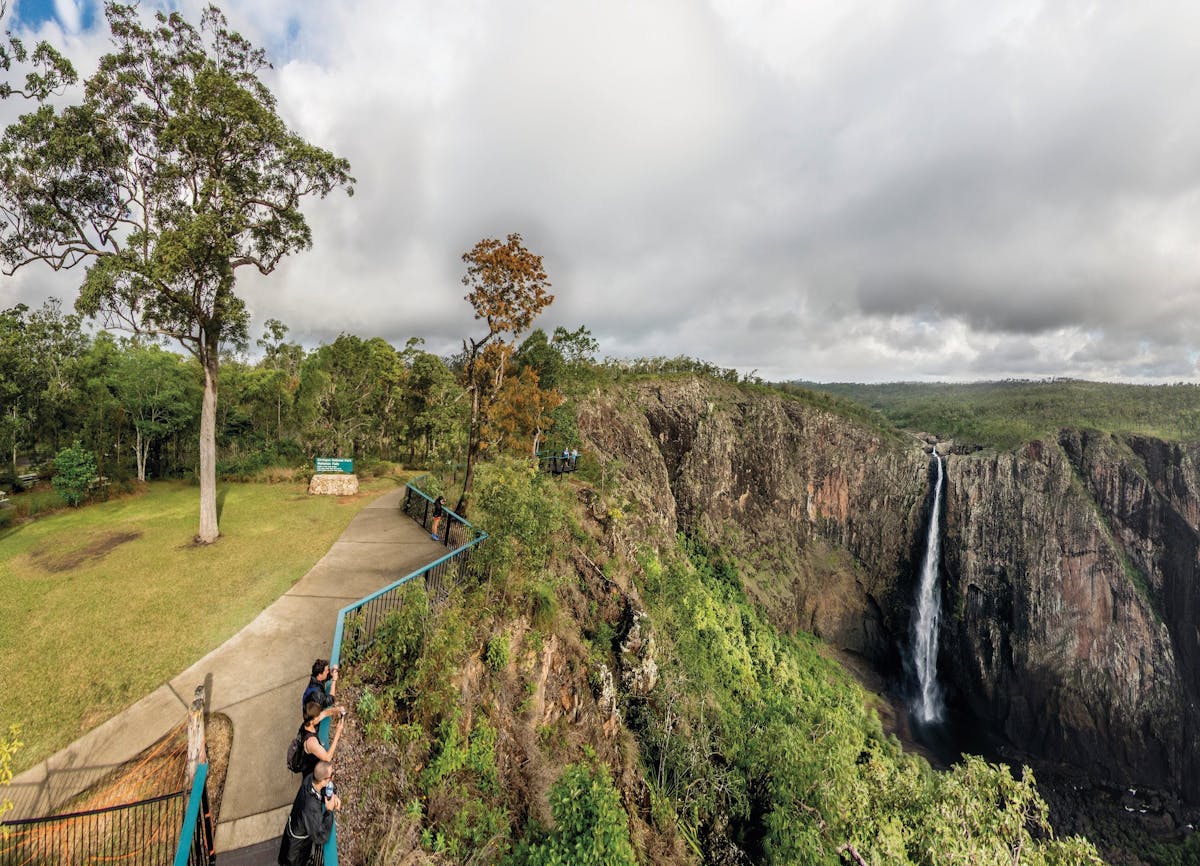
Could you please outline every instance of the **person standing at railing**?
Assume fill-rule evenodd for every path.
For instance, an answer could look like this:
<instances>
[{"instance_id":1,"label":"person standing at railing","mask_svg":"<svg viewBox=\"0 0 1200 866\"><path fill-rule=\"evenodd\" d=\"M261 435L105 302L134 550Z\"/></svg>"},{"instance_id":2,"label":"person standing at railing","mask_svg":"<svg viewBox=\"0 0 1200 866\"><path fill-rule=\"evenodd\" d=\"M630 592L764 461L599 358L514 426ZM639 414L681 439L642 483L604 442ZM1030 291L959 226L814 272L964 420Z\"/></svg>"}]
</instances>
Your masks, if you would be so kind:
<instances>
[{"instance_id":1,"label":"person standing at railing","mask_svg":"<svg viewBox=\"0 0 1200 866\"><path fill-rule=\"evenodd\" d=\"M445 513L445 497L439 495L433 505L433 519L431 537L434 540L440 540L439 530L440 524L444 517Z\"/></svg>"},{"instance_id":2,"label":"person standing at railing","mask_svg":"<svg viewBox=\"0 0 1200 866\"><path fill-rule=\"evenodd\" d=\"M333 829L335 813L341 810L341 802L332 779L333 769L329 761L320 761L315 766L311 774L305 776L296 794L282 837L277 862L280 866L303 866L308 863L314 851L324 845Z\"/></svg>"},{"instance_id":3,"label":"person standing at railing","mask_svg":"<svg viewBox=\"0 0 1200 866\"><path fill-rule=\"evenodd\" d=\"M304 721L299 732L304 753L302 771L306 775L311 774L316 764L321 761L331 761L338 745L345 721L346 709L341 706L330 707L323 710L317 702L311 701L305 706ZM338 718L328 750L321 743L317 729L324 718Z\"/></svg>"},{"instance_id":4,"label":"person standing at railing","mask_svg":"<svg viewBox=\"0 0 1200 866\"><path fill-rule=\"evenodd\" d=\"M319 658L314 661L311 670L311 677L302 697L301 705L302 713L305 705L310 701L316 701L324 709L333 705L335 696L338 677L338 670L336 666L331 667L326 659Z\"/></svg>"}]
</instances>

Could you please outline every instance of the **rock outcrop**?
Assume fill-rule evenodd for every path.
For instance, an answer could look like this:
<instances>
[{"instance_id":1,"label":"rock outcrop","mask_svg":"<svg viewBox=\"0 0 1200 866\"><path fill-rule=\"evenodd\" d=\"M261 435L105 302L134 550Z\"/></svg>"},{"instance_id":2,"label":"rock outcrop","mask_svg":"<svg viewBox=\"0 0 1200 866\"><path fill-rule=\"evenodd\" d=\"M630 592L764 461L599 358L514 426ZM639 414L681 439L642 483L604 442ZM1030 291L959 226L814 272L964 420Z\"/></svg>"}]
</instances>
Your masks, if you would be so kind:
<instances>
[{"instance_id":1,"label":"rock outcrop","mask_svg":"<svg viewBox=\"0 0 1200 866\"><path fill-rule=\"evenodd\" d=\"M844 417L789 396L692 378L632 384L623 394L605 393L581 406L578 418L587 456L623 478L622 491L633 499L626 515L632 537L681 532L721 543L747 565L747 588L782 627L807 629L837 646L881 663L894 662L897 630L906 628L909 584L897 577L912 574L913 544L919 534L928 486L929 459L916 442L847 422Z\"/></svg>"}]
</instances>

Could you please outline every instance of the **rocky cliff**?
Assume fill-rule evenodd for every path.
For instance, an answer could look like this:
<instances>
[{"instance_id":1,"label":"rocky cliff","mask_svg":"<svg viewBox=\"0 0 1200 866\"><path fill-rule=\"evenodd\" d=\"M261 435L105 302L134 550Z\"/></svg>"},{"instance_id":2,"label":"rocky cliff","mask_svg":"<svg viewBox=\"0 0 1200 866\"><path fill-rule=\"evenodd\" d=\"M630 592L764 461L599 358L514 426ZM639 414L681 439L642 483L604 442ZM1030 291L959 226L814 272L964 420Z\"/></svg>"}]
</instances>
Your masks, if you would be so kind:
<instances>
[{"instance_id":1,"label":"rocky cliff","mask_svg":"<svg viewBox=\"0 0 1200 866\"><path fill-rule=\"evenodd\" d=\"M943 668L975 714L995 725L1011 742L1032 755L1064 762L1120 786L1151 786L1200 802L1200 757L1197 664L1200 659L1197 558L1200 506L1197 450L1148 439L1067 430L1054 439L1033 442L1013 453L950 457L945 521L948 600Z\"/></svg>"},{"instance_id":2,"label":"rocky cliff","mask_svg":"<svg viewBox=\"0 0 1200 866\"><path fill-rule=\"evenodd\" d=\"M1068 431L1009 453L950 454L947 464L944 560L945 604L939 672L954 701L1032 758L1067 764L1114 785L1158 788L1195 803L1200 801L1200 450L1144 438ZM930 461L921 443L866 426L801 399L692 378L634 383L584 402L578 418L585 449L628 496L624 536L633 539L680 531L717 541L738 554L749 591L781 627L801 627L894 673L904 644L930 482Z\"/></svg>"},{"instance_id":3,"label":"rocky cliff","mask_svg":"<svg viewBox=\"0 0 1200 866\"><path fill-rule=\"evenodd\" d=\"M622 489L629 498L630 537L681 532L720 542L743 561L748 590L783 628L800 627L879 664L895 664L897 637L906 628L910 583L914 542L919 535L928 488L929 459L914 441L869 428L793 397L694 378L678 378L629 385L619 396L608 393L584 403L578 415L586 453L623 479Z\"/></svg>"}]
</instances>

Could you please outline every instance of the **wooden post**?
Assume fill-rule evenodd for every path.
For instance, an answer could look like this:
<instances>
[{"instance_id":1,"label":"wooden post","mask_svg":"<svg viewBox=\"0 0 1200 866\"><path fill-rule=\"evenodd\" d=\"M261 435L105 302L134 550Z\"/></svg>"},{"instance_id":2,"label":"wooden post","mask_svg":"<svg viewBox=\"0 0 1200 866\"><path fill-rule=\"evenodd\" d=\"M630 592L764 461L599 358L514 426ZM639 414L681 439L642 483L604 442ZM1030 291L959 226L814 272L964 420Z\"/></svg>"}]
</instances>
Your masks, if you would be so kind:
<instances>
[{"instance_id":1,"label":"wooden post","mask_svg":"<svg viewBox=\"0 0 1200 866\"><path fill-rule=\"evenodd\" d=\"M205 710L205 688L203 684L196 687L193 700L188 715L188 743L186 773L189 788L194 780L197 766L207 762L204 720Z\"/></svg>"}]
</instances>

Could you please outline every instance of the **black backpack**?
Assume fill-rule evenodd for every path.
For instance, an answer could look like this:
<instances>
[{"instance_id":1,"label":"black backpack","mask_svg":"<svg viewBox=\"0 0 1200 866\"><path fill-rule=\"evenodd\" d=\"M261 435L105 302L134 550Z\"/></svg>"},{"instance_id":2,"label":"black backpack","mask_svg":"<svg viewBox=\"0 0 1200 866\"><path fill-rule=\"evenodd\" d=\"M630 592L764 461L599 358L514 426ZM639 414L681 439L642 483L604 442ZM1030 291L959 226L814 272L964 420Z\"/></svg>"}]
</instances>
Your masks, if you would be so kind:
<instances>
[{"instance_id":1,"label":"black backpack","mask_svg":"<svg viewBox=\"0 0 1200 866\"><path fill-rule=\"evenodd\" d=\"M308 732L302 726L293 740L288 746L286 754L286 761L288 769L293 773L303 773L306 753L304 749L304 743L307 738Z\"/></svg>"}]
</instances>

